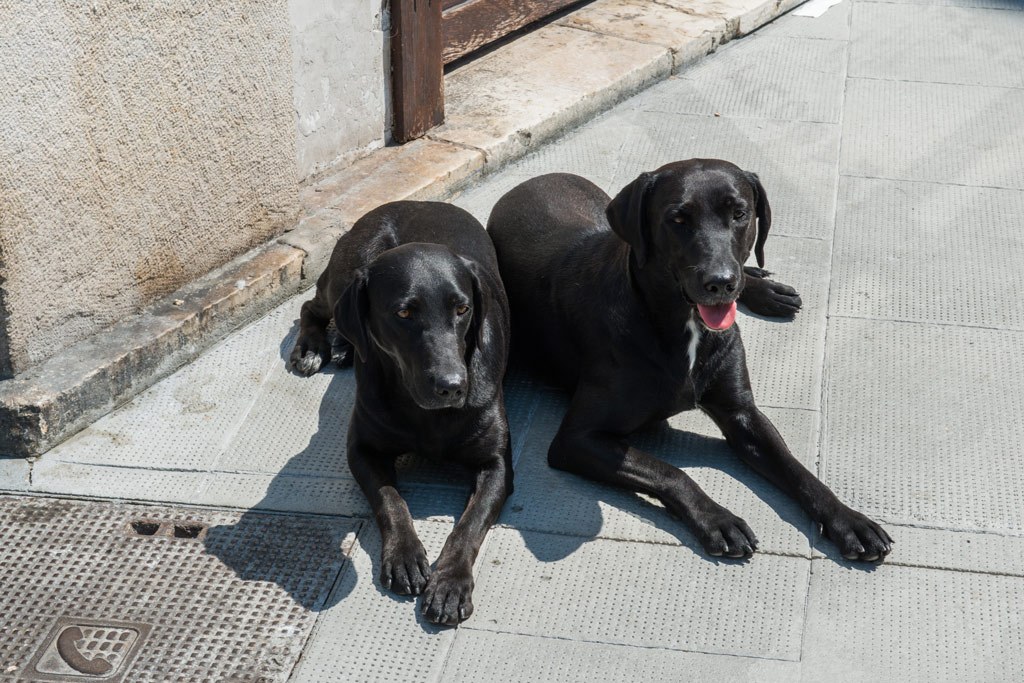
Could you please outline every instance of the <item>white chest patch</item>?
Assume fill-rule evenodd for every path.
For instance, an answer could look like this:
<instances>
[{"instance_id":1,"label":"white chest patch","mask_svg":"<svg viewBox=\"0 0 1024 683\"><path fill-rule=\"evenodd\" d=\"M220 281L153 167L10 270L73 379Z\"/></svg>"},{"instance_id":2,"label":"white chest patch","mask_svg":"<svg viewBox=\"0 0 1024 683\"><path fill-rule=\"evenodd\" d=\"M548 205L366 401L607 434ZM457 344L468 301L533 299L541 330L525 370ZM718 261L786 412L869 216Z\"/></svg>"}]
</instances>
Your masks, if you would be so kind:
<instances>
[{"instance_id":1,"label":"white chest patch","mask_svg":"<svg viewBox=\"0 0 1024 683\"><path fill-rule=\"evenodd\" d=\"M695 363L700 336L700 328L697 322L691 318L687 323L687 329L690 333L690 337L687 346L687 354L689 362L689 371L692 372Z\"/></svg>"}]
</instances>

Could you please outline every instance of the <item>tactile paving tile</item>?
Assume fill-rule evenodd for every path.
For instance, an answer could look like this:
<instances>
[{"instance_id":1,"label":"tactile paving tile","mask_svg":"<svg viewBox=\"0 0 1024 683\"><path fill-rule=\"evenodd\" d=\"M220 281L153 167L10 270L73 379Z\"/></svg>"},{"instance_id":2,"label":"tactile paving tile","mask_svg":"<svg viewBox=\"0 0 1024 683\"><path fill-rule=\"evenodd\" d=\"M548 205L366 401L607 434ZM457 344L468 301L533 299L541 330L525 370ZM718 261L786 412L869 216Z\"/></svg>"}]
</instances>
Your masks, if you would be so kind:
<instances>
[{"instance_id":1,"label":"tactile paving tile","mask_svg":"<svg viewBox=\"0 0 1024 683\"><path fill-rule=\"evenodd\" d=\"M788 14L778 18L769 24L758 29L758 35L773 38L790 37L811 38L829 40L848 40L850 35L850 21L852 2L842 2L830 8L820 17L805 17Z\"/></svg>"},{"instance_id":2,"label":"tactile paving tile","mask_svg":"<svg viewBox=\"0 0 1024 683\"><path fill-rule=\"evenodd\" d=\"M795 319L790 321L753 315L744 308L737 320L744 344L752 387L758 405L819 410L821 397L821 370L824 356L826 305L828 293L831 254L829 242L822 240L770 236L765 247L766 265L776 280L794 287L800 294L803 304ZM756 263L752 257L750 264Z\"/></svg>"},{"instance_id":3,"label":"tactile paving tile","mask_svg":"<svg viewBox=\"0 0 1024 683\"><path fill-rule=\"evenodd\" d=\"M129 466L92 465L73 462L62 462L45 454L42 458L33 464L29 490L39 493L52 493L84 497L115 498L126 500L144 500L166 502L190 503L206 484L209 474L201 471L189 471L150 469L134 463Z\"/></svg>"},{"instance_id":4,"label":"tactile paving tile","mask_svg":"<svg viewBox=\"0 0 1024 683\"><path fill-rule=\"evenodd\" d=\"M58 623L133 632L140 641L134 660L111 658L110 664L126 666L126 671L111 670L102 680L117 676L133 682L223 680L286 681L319 612L328 603L328 594L340 570L359 522L348 520L80 502L62 500L1 497L0 545L5 549L0 561L0 611L8 628L0 644L0 680L30 680L42 677L33 656L48 646ZM44 668L49 671L75 665L75 652ZM74 647L86 664L97 659L80 650L89 644L80 638ZM134 530L132 522L153 523L149 530ZM81 680L78 675L60 680Z\"/></svg>"},{"instance_id":5,"label":"tactile paving tile","mask_svg":"<svg viewBox=\"0 0 1024 683\"><path fill-rule=\"evenodd\" d=\"M380 563L380 536L375 524L370 520L364 524L349 556L349 560L329 600L331 607L322 614L292 678L292 683L327 683L332 681L379 683L390 681L437 681L456 633L454 629L437 627L420 616L420 599L396 595L382 588L379 581ZM453 525L416 521L415 528L431 562L435 561ZM470 621L484 618L500 599L482 599L477 588L474 598L475 612Z\"/></svg>"},{"instance_id":6,"label":"tactile paving tile","mask_svg":"<svg viewBox=\"0 0 1024 683\"><path fill-rule=\"evenodd\" d=\"M794 661L798 660L810 559L763 555L747 563L725 562L711 563L682 547L599 539L588 542L568 536L507 529L494 529L477 565L478 619L469 624L474 629L558 638L702 652L767 657Z\"/></svg>"},{"instance_id":7,"label":"tactile paving tile","mask_svg":"<svg viewBox=\"0 0 1024 683\"><path fill-rule=\"evenodd\" d=\"M978 533L884 523L884 528L896 542L885 561L886 566L903 566L1015 576L1024 578L1024 537L1001 534L996 532ZM838 550L831 546L826 554L820 551L827 545L831 545L827 539L819 539L811 553L814 558L830 557L843 564Z\"/></svg>"},{"instance_id":8,"label":"tactile paving tile","mask_svg":"<svg viewBox=\"0 0 1024 683\"><path fill-rule=\"evenodd\" d=\"M986 681L1019 681L1024 667L1024 624L1020 617L1024 609L1024 578L883 566L871 572L823 561L815 561L811 578L803 658L803 680L940 682Z\"/></svg>"},{"instance_id":9,"label":"tactile paving tile","mask_svg":"<svg viewBox=\"0 0 1024 683\"><path fill-rule=\"evenodd\" d=\"M197 359L47 453L46 458L79 463L200 470L210 466L251 406L255 395L271 367L279 361L281 341L298 312L301 300L296 298L275 309L269 315L234 333Z\"/></svg>"},{"instance_id":10,"label":"tactile paving tile","mask_svg":"<svg viewBox=\"0 0 1024 683\"><path fill-rule=\"evenodd\" d=\"M1024 89L990 87L850 78L848 82L840 170L843 174L873 177L1024 189L1024 117L1019 115L1024 108Z\"/></svg>"},{"instance_id":11,"label":"tactile paving tile","mask_svg":"<svg viewBox=\"0 0 1024 683\"><path fill-rule=\"evenodd\" d=\"M568 396L550 391L539 408L516 472L516 490L505 505L500 522L511 527L569 535L560 550L567 554L579 545L594 537L686 546L688 556L706 562L715 561L703 553L699 542L682 521L674 517L655 499L550 468L547 463L547 451L568 406ZM686 471L711 498L748 522L760 541L760 551L808 556L812 523L799 506L746 466L730 450L713 422L697 410L671 417L668 427L637 433L628 442ZM817 446L817 413L799 410L765 409L797 458L814 472ZM555 560L562 556L541 559Z\"/></svg>"},{"instance_id":12,"label":"tactile paving tile","mask_svg":"<svg viewBox=\"0 0 1024 683\"><path fill-rule=\"evenodd\" d=\"M838 166L840 130L838 125L811 123L693 116L640 111L634 112L622 111L607 119L593 130L593 134L625 136L628 142L621 150L622 159L612 187L612 195L637 177L641 172L653 170L669 162L693 158L721 158L759 175L772 207L773 218L772 235L830 238L833 232L835 209L835 186Z\"/></svg>"},{"instance_id":13,"label":"tactile paving tile","mask_svg":"<svg viewBox=\"0 0 1024 683\"><path fill-rule=\"evenodd\" d=\"M899 4L918 4L932 6L947 6L983 9L1024 10L1024 5L1018 0L878 0L881 2L891 2ZM858 0L858 4L863 4L869 0Z\"/></svg>"},{"instance_id":14,"label":"tactile paving tile","mask_svg":"<svg viewBox=\"0 0 1024 683\"><path fill-rule=\"evenodd\" d=\"M799 680L799 663L753 657L721 656L654 648L647 648L479 631L464 626L458 632L441 679L445 683L483 683L491 681L506 683L534 683L540 681L567 683L620 683L627 681L678 683L685 681L708 683L712 681L756 681L766 683Z\"/></svg>"},{"instance_id":15,"label":"tactile paving tile","mask_svg":"<svg viewBox=\"0 0 1024 683\"><path fill-rule=\"evenodd\" d=\"M681 71L678 78L662 84L642 95L645 110L699 115L837 123L842 109L847 47L845 42L811 39L789 36L777 39L764 35L755 36L730 43L715 53L714 58L699 61L692 67Z\"/></svg>"},{"instance_id":16,"label":"tactile paving tile","mask_svg":"<svg viewBox=\"0 0 1024 683\"><path fill-rule=\"evenodd\" d=\"M834 318L830 321L826 408L821 456L821 476L846 503L887 520L961 529L996 530L1018 534L1024 530L1024 471L1019 464L1020 443L1024 442L1024 399L1019 388L1024 384L1024 367L1015 361L1024 343L1024 332L852 319Z\"/></svg>"},{"instance_id":17,"label":"tactile paving tile","mask_svg":"<svg viewBox=\"0 0 1024 683\"><path fill-rule=\"evenodd\" d=\"M27 488L29 484L29 476L30 466L27 460L20 458L0 457L0 490L17 491L23 490Z\"/></svg>"},{"instance_id":18,"label":"tactile paving tile","mask_svg":"<svg viewBox=\"0 0 1024 683\"><path fill-rule=\"evenodd\" d=\"M903 4L866 3L856 3L853 14L849 73L851 77L865 77L892 80L925 81L1024 88L1024 39L1024 13L1008 13L1002 10L971 9Z\"/></svg>"},{"instance_id":19,"label":"tactile paving tile","mask_svg":"<svg viewBox=\"0 0 1024 683\"><path fill-rule=\"evenodd\" d=\"M830 310L834 314L861 317L949 323L1024 330L1024 306L1018 289L1007 284L1024 262L1024 235L1006 227L1017 223L1024 212L1024 191L851 178L841 179L834 252L835 260Z\"/></svg>"}]
</instances>

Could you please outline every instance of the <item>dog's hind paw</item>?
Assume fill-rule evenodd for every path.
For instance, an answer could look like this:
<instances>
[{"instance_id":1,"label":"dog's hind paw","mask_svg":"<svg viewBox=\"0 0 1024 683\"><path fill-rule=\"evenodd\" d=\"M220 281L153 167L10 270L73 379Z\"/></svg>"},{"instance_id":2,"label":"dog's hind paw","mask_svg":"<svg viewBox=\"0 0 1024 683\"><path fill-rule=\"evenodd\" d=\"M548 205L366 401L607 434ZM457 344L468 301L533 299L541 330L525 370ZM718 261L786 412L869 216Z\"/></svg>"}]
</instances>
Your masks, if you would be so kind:
<instances>
[{"instance_id":1,"label":"dog's hind paw","mask_svg":"<svg viewBox=\"0 0 1024 683\"><path fill-rule=\"evenodd\" d=\"M436 568L429 578L422 600L421 612L431 622L452 627L467 619L473 613L472 594L474 584L471 567L459 567L457 568Z\"/></svg>"},{"instance_id":2,"label":"dog's hind paw","mask_svg":"<svg viewBox=\"0 0 1024 683\"><path fill-rule=\"evenodd\" d=\"M330 345L324 344L319 346L304 339L300 338L296 343L289 356L289 363L298 374L305 376L311 376L320 370L331 359Z\"/></svg>"}]
</instances>

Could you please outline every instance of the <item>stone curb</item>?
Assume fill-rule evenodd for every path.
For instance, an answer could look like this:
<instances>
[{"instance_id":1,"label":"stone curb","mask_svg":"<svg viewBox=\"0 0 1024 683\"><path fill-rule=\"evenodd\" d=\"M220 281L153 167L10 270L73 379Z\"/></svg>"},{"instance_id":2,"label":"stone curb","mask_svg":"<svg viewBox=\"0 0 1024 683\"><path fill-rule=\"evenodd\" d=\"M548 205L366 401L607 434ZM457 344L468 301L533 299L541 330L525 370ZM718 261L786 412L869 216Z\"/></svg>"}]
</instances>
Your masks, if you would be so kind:
<instances>
[{"instance_id":1,"label":"stone curb","mask_svg":"<svg viewBox=\"0 0 1024 683\"><path fill-rule=\"evenodd\" d=\"M261 315L291 295L312 286L326 264L336 240L364 213L385 202L403 199L444 200L544 143L672 74L737 36L745 35L799 4L803 0L597 0L478 58L445 76L446 122L424 138L399 147L385 148L300 191L301 219L294 230L188 284L148 310L62 352L41 365L0 384L0 457L31 457L44 452L194 358L231 331Z\"/></svg>"}]
</instances>

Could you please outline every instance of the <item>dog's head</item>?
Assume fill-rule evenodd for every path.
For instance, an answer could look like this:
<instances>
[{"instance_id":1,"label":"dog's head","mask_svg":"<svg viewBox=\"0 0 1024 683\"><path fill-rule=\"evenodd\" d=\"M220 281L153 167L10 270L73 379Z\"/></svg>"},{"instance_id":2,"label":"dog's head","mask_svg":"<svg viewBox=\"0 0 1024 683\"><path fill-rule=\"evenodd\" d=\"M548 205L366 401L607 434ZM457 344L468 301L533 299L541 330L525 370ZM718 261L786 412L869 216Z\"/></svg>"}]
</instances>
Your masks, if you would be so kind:
<instances>
[{"instance_id":1,"label":"dog's head","mask_svg":"<svg viewBox=\"0 0 1024 683\"><path fill-rule=\"evenodd\" d=\"M489 292L478 265L441 245L421 243L409 243L384 252L368 265L358 270L353 281L336 304L334 315L339 332L352 344L362 362L371 354L380 354L397 369L403 385L415 403L424 409L459 408L465 405L469 388L468 364L472 355L481 344Z\"/></svg>"},{"instance_id":2,"label":"dog's head","mask_svg":"<svg viewBox=\"0 0 1024 683\"><path fill-rule=\"evenodd\" d=\"M607 207L607 218L615 233L630 245L636 266L642 269L653 268L672 277L685 301L697 307L705 326L714 330L728 329L735 318L736 302L744 283L742 267L753 249L760 267L764 265L764 246L771 224L771 210L765 191L757 176L723 160L694 159L668 164L650 173L643 173L620 192Z\"/></svg>"}]
</instances>

